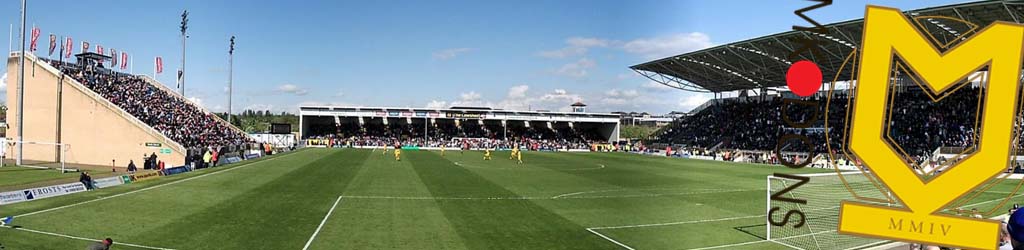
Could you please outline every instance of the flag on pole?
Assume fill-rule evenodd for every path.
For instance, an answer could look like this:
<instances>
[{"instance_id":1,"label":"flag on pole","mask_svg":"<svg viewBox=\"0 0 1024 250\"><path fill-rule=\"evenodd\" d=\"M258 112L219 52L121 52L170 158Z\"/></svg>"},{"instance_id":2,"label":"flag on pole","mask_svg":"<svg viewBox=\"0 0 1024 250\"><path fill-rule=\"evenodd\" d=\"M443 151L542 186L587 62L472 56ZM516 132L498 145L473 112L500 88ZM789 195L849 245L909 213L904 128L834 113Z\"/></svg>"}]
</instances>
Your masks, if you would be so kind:
<instances>
[{"instance_id":1,"label":"flag on pole","mask_svg":"<svg viewBox=\"0 0 1024 250\"><path fill-rule=\"evenodd\" d=\"M49 47L48 56L52 56L56 48L57 42L57 37L56 35L51 33L49 36L50 40Z\"/></svg>"},{"instance_id":2,"label":"flag on pole","mask_svg":"<svg viewBox=\"0 0 1024 250\"><path fill-rule=\"evenodd\" d=\"M31 42L30 49L33 53L37 50L37 46L38 38L40 35L40 29L37 27L33 27L31 34Z\"/></svg>"},{"instance_id":3,"label":"flag on pole","mask_svg":"<svg viewBox=\"0 0 1024 250\"><path fill-rule=\"evenodd\" d=\"M119 56L115 49L111 48L110 50L111 62L111 67L114 68L119 66L118 60Z\"/></svg>"},{"instance_id":4,"label":"flag on pole","mask_svg":"<svg viewBox=\"0 0 1024 250\"><path fill-rule=\"evenodd\" d=\"M104 54L104 49L101 45L97 44L96 47L96 53L102 55ZM100 65L101 64L103 64L105 60L101 58L99 60ZM112 66L114 66L113 64Z\"/></svg>"},{"instance_id":5,"label":"flag on pole","mask_svg":"<svg viewBox=\"0 0 1024 250\"><path fill-rule=\"evenodd\" d=\"M158 74L162 73L163 69L163 64L162 59L161 57L157 57L155 58L156 68L156 74ZM124 59L123 57L122 59Z\"/></svg>"},{"instance_id":6,"label":"flag on pole","mask_svg":"<svg viewBox=\"0 0 1024 250\"><path fill-rule=\"evenodd\" d=\"M179 69L177 72L177 88L181 89L181 84L183 76L183 70Z\"/></svg>"},{"instance_id":7,"label":"flag on pole","mask_svg":"<svg viewBox=\"0 0 1024 250\"><path fill-rule=\"evenodd\" d=\"M89 42L85 41L83 41L82 44L82 48L81 53L85 53L89 51L90 46Z\"/></svg>"},{"instance_id":8,"label":"flag on pole","mask_svg":"<svg viewBox=\"0 0 1024 250\"><path fill-rule=\"evenodd\" d=\"M66 37L66 40L64 44L64 53L65 53L64 57L69 59L72 54L73 42L72 37L68 36L70 37Z\"/></svg>"},{"instance_id":9,"label":"flag on pole","mask_svg":"<svg viewBox=\"0 0 1024 250\"><path fill-rule=\"evenodd\" d=\"M125 52L121 52L121 63L120 67L122 70L127 69L128 65L128 54Z\"/></svg>"}]
</instances>

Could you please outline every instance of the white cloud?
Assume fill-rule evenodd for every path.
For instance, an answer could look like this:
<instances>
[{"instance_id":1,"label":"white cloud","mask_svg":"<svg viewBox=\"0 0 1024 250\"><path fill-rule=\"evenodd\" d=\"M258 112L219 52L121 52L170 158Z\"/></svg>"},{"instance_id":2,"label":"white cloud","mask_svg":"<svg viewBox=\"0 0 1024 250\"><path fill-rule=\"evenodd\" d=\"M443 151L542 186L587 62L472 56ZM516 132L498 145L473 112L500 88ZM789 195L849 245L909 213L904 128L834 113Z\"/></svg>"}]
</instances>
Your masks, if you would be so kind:
<instances>
[{"instance_id":1,"label":"white cloud","mask_svg":"<svg viewBox=\"0 0 1024 250\"><path fill-rule=\"evenodd\" d=\"M522 85L517 85L509 88L506 98L497 104L496 108L499 108L509 110L526 110L530 109L533 99L528 97L528 91L530 87L524 84Z\"/></svg>"},{"instance_id":2,"label":"white cloud","mask_svg":"<svg viewBox=\"0 0 1024 250\"><path fill-rule=\"evenodd\" d=\"M587 48L573 47L567 47L556 50L542 51L537 53L539 56L549 58L563 58L585 54L588 50Z\"/></svg>"},{"instance_id":3,"label":"white cloud","mask_svg":"<svg viewBox=\"0 0 1024 250\"><path fill-rule=\"evenodd\" d=\"M509 88L504 99L496 102L491 100L487 100L480 94L474 91L466 92L459 95L457 100L449 101L435 99L426 104L426 108L447 108L453 106L476 106L518 111L543 109L548 110L552 110L569 111L569 105L577 101L581 101L584 99L581 95L570 92L564 89L556 89L550 92L539 95L531 95L529 91L531 86L525 84L521 84Z\"/></svg>"},{"instance_id":4,"label":"white cloud","mask_svg":"<svg viewBox=\"0 0 1024 250\"><path fill-rule=\"evenodd\" d=\"M570 104L577 102L583 102L590 105L589 110L597 112L626 111L632 111L656 113L677 110L686 111L702 104L710 98L702 95L680 97L677 93L683 93L676 91L646 91L643 84L633 88L623 89L618 88L594 93L578 93L565 89L554 89L547 91L535 91L532 86L525 84L519 84L508 88L506 94L503 99L488 99L478 92L472 91L459 94L448 100L443 99L434 99L425 104L426 108L447 108L453 106L478 106L517 111L536 110L571 111Z\"/></svg>"},{"instance_id":5,"label":"white cloud","mask_svg":"<svg viewBox=\"0 0 1024 250\"><path fill-rule=\"evenodd\" d=\"M612 42L606 39L592 38L573 37L566 40L566 43L571 46L580 47L607 47Z\"/></svg>"},{"instance_id":6,"label":"white cloud","mask_svg":"<svg viewBox=\"0 0 1024 250\"><path fill-rule=\"evenodd\" d=\"M461 106L484 107L495 107L494 103L487 101L485 101L480 93L473 91L465 92L460 94L458 100L449 101L437 100L433 100L427 104L427 108L446 108L454 106Z\"/></svg>"},{"instance_id":7,"label":"white cloud","mask_svg":"<svg viewBox=\"0 0 1024 250\"><path fill-rule=\"evenodd\" d=\"M561 67L555 71L555 74L575 78L579 78L584 77L588 75L588 69L592 68L596 66L596 61L584 57L577 61L566 64Z\"/></svg>"},{"instance_id":8,"label":"white cloud","mask_svg":"<svg viewBox=\"0 0 1024 250\"><path fill-rule=\"evenodd\" d=\"M470 91L470 92L461 93L460 95L461 101L467 102L478 101L480 100L482 96L478 93L474 91Z\"/></svg>"},{"instance_id":9,"label":"white cloud","mask_svg":"<svg viewBox=\"0 0 1024 250\"><path fill-rule=\"evenodd\" d=\"M529 89L529 85L518 85L510 88L508 92L507 98L512 99L526 98L526 93Z\"/></svg>"},{"instance_id":10,"label":"white cloud","mask_svg":"<svg viewBox=\"0 0 1024 250\"><path fill-rule=\"evenodd\" d=\"M624 98L630 98L628 99L636 98L640 96L639 92L635 90L627 90L611 89L613 90L606 91L605 95L609 97Z\"/></svg>"},{"instance_id":11,"label":"white cloud","mask_svg":"<svg viewBox=\"0 0 1024 250\"><path fill-rule=\"evenodd\" d=\"M607 47L611 45L613 41L597 38L570 37L565 42L568 46L556 50L542 51L538 53L539 56L549 58L563 58L582 55L586 54L590 48L597 47Z\"/></svg>"},{"instance_id":12,"label":"white cloud","mask_svg":"<svg viewBox=\"0 0 1024 250\"><path fill-rule=\"evenodd\" d=\"M425 108L440 109L448 108L447 102L443 101L435 100L433 100L427 104Z\"/></svg>"},{"instance_id":13,"label":"white cloud","mask_svg":"<svg viewBox=\"0 0 1024 250\"><path fill-rule=\"evenodd\" d=\"M343 97L345 95L344 91L339 90L339 91L334 94L334 97Z\"/></svg>"},{"instance_id":14,"label":"white cloud","mask_svg":"<svg viewBox=\"0 0 1024 250\"><path fill-rule=\"evenodd\" d=\"M641 94L636 90L626 90L612 89L605 92L604 96L601 100L601 104L612 106L620 106L630 104L635 107L637 104L644 103L652 99L645 100L641 100Z\"/></svg>"},{"instance_id":15,"label":"white cloud","mask_svg":"<svg viewBox=\"0 0 1024 250\"><path fill-rule=\"evenodd\" d=\"M443 60L441 61L452 59L462 54L477 50L474 48L450 48L433 53L433 58L439 60Z\"/></svg>"},{"instance_id":16,"label":"white cloud","mask_svg":"<svg viewBox=\"0 0 1024 250\"><path fill-rule=\"evenodd\" d=\"M684 33L658 37L636 39L625 43L622 47L625 51L643 56L647 58L661 58L698 50L710 47L713 45L708 35L698 32Z\"/></svg>"},{"instance_id":17,"label":"white cloud","mask_svg":"<svg viewBox=\"0 0 1024 250\"><path fill-rule=\"evenodd\" d=\"M645 90L654 92L663 91L673 90L674 89L670 87L653 81L650 81L640 86Z\"/></svg>"},{"instance_id":18,"label":"white cloud","mask_svg":"<svg viewBox=\"0 0 1024 250\"><path fill-rule=\"evenodd\" d=\"M539 56L549 58L564 58L578 56L586 56L591 48L600 48L604 47L621 49L629 53L640 55L646 58L659 58L681 54L706 48L713 46L710 37L706 34L699 32L692 32L688 33L680 33L656 37L640 38L628 41L621 41L597 38L571 37L565 40L566 47L554 50L542 51L538 53Z\"/></svg>"},{"instance_id":19,"label":"white cloud","mask_svg":"<svg viewBox=\"0 0 1024 250\"><path fill-rule=\"evenodd\" d=\"M580 95L576 94L570 94L567 90L563 89L554 89L553 92L545 94L540 97L540 101L551 104L560 104L566 107L571 104L578 101L582 101L583 99Z\"/></svg>"},{"instance_id":20,"label":"white cloud","mask_svg":"<svg viewBox=\"0 0 1024 250\"><path fill-rule=\"evenodd\" d=\"M8 75L9 74L5 73L0 78L0 92L4 92L5 93L7 89L7 83Z\"/></svg>"},{"instance_id":21,"label":"white cloud","mask_svg":"<svg viewBox=\"0 0 1024 250\"><path fill-rule=\"evenodd\" d=\"M284 93L288 93L296 95L301 96L308 94L308 91L297 86L298 85L290 84L283 84L278 87L277 90Z\"/></svg>"},{"instance_id":22,"label":"white cloud","mask_svg":"<svg viewBox=\"0 0 1024 250\"><path fill-rule=\"evenodd\" d=\"M200 98L194 96L192 97L188 97L187 99L193 103L199 106L202 106L203 104L203 100Z\"/></svg>"},{"instance_id":23,"label":"white cloud","mask_svg":"<svg viewBox=\"0 0 1024 250\"><path fill-rule=\"evenodd\" d=\"M678 107L682 109L682 111L689 111L705 103L711 99L703 94L695 94L690 96L684 97L679 100Z\"/></svg>"},{"instance_id":24,"label":"white cloud","mask_svg":"<svg viewBox=\"0 0 1024 250\"><path fill-rule=\"evenodd\" d=\"M245 107L244 110L263 111L271 110L275 110L275 106L271 104L250 104Z\"/></svg>"}]
</instances>

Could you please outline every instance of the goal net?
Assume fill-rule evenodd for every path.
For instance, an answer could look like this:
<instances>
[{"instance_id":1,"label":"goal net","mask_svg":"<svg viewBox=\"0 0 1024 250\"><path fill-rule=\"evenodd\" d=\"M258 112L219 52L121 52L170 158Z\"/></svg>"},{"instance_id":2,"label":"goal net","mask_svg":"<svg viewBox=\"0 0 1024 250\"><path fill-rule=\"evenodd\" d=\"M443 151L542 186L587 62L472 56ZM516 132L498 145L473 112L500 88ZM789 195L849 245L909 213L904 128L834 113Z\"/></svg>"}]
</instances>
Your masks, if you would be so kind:
<instances>
[{"instance_id":1,"label":"goal net","mask_svg":"<svg viewBox=\"0 0 1024 250\"><path fill-rule=\"evenodd\" d=\"M860 202L881 205L892 205L889 201L887 191L880 191L869 179L859 172L841 174L833 173L798 175L810 179L801 185L801 179L769 176L767 182L767 213L776 208L776 212L768 214L766 239L780 244L799 249L855 249L880 244L880 240L838 234L838 225L840 202L844 200L856 200ZM782 226L773 226L770 221L783 222L789 211L801 211L804 215L804 225L795 227L800 221L800 217L795 214L791 215L788 222ZM786 198L797 200L806 200L806 205L784 200ZM784 193L779 193L790 187L794 188ZM772 194L779 194L774 200Z\"/></svg>"},{"instance_id":2,"label":"goal net","mask_svg":"<svg viewBox=\"0 0 1024 250\"><path fill-rule=\"evenodd\" d=\"M26 167L67 170L65 163L70 144L47 142L21 141L7 140L4 144L2 151L3 158L2 165L7 166L16 165ZM21 162L18 162L19 146L21 149Z\"/></svg>"}]
</instances>

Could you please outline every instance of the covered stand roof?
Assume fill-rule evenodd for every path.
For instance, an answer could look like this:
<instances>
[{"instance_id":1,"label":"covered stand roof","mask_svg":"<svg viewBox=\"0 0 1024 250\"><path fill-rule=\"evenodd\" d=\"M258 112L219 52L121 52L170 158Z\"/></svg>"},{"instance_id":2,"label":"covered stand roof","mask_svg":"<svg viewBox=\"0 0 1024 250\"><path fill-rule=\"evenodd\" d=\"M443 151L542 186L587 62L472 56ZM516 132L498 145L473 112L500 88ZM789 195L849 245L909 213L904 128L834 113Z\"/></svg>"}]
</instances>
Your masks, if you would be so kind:
<instances>
[{"instance_id":1,"label":"covered stand roof","mask_svg":"<svg viewBox=\"0 0 1024 250\"><path fill-rule=\"evenodd\" d=\"M720 92L779 87L785 86L785 73L793 61L810 60L818 64L824 76L829 80L835 75L847 56L860 45L864 19L858 19L824 25L829 34L790 31L717 46L702 50L669 57L629 67L649 79L674 88L698 92ZM905 11L905 15L915 21L921 29L927 29L938 43L947 44L964 34L984 27L996 21L1021 23L1024 19L1024 0L1002 0L973 2ZM819 40L820 55L805 51L792 61L787 59L788 55L803 46L797 38L811 38ZM979 26L974 28L950 18L965 20ZM843 81L851 78L847 70L838 80Z\"/></svg>"}]
</instances>

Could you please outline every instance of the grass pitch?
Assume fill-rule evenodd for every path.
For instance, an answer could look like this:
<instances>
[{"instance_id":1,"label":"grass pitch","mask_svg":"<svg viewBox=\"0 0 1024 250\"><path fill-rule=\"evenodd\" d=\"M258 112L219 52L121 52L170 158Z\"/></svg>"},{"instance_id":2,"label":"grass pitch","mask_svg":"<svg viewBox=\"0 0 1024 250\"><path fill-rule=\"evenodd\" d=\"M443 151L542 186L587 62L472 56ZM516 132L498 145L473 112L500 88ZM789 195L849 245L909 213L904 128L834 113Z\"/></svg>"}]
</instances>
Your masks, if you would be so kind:
<instances>
[{"instance_id":1,"label":"grass pitch","mask_svg":"<svg viewBox=\"0 0 1024 250\"><path fill-rule=\"evenodd\" d=\"M401 161L395 161L391 152L349 149L308 149L263 159L88 192L0 207L0 215L17 215L14 224L21 229L0 228L0 243L7 249L83 249L91 239L114 238L117 249L623 249L627 246L638 249L687 249L746 244L723 249L783 249L787 247L764 241L765 176L774 172L797 173L822 172L814 169L794 170L782 167L654 157L615 153L524 153L524 166L508 159L508 152L497 152L492 161L483 161L481 152L448 151L443 158L439 152L405 151Z\"/></svg>"}]
</instances>

